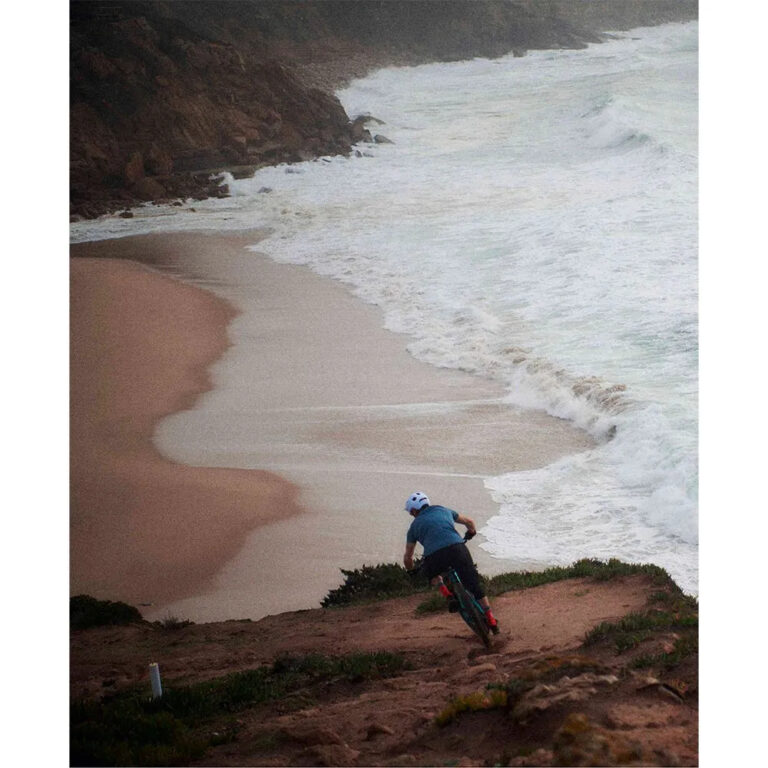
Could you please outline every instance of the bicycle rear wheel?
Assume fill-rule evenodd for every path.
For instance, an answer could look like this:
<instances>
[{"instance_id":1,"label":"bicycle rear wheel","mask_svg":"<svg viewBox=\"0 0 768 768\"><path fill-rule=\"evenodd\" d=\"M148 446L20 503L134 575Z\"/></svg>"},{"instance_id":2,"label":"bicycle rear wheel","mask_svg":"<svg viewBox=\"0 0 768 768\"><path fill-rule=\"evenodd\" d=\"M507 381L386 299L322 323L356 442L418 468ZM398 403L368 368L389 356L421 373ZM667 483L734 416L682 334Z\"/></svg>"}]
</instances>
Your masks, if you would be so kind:
<instances>
[{"instance_id":1,"label":"bicycle rear wheel","mask_svg":"<svg viewBox=\"0 0 768 768\"><path fill-rule=\"evenodd\" d=\"M486 648L491 648L491 641L489 629L486 622L484 613L474 598L461 583L457 581L452 586L454 593L459 601L462 608L461 615L470 627L480 638Z\"/></svg>"}]
</instances>

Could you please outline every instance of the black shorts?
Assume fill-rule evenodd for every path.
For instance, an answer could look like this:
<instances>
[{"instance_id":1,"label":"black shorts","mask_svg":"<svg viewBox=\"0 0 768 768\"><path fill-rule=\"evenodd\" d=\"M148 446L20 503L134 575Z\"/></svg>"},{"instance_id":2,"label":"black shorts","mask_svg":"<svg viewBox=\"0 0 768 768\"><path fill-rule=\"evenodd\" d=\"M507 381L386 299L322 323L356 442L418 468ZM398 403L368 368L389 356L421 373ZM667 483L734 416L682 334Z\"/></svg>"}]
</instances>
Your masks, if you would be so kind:
<instances>
[{"instance_id":1,"label":"black shorts","mask_svg":"<svg viewBox=\"0 0 768 768\"><path fill-rule=\"evenodd\" d=\"M424 558L424 569L429 580L443 573L452 567L456 570L462 583L478 599L485 597L485 592L469 550L463 542L455 544L438 550Z\"/></svg>"}]
</instances>

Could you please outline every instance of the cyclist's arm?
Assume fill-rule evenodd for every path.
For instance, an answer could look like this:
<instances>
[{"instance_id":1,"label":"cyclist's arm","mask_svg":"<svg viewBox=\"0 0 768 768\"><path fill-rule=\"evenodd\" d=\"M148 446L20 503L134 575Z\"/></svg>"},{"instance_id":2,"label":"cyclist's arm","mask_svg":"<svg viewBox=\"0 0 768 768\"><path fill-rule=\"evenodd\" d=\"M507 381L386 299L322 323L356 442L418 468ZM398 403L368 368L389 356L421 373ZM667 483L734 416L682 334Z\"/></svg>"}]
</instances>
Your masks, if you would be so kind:
<instances>
[{"instance_id":1,"label":"cyclist's arm","mask_svg":"<svg viewBox=\"0 0 768 768\"><path fill-rule=\"evenodd\" d=\"M403 560L406 570L409 570L413 569L414 565L413 557L415 549L416 543L407 542L405 552Z\"/></svg>"},{"instance_id":2,"label":"cyclist's arm","mask_svg":"<svg viewBox=\"0 0 768 768\"><path fill-rule=\"evenodd\" d=\"M468 530L472 535L476 534L476 529L474 521L470 518L462 515L458 515L454 521L466 526Z\"/></svg>"}]
</instances>

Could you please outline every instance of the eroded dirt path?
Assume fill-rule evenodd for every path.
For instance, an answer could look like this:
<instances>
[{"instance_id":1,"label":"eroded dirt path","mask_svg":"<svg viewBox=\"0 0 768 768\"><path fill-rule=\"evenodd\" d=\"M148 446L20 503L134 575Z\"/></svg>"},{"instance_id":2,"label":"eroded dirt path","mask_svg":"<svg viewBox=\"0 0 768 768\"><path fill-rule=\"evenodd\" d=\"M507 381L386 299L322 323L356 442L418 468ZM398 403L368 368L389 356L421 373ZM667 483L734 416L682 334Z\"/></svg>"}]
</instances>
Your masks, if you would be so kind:
<instances>
[{"instance_id":1,"label":"eroded dirt path","mask_svg":"<svg viewBox=\"0 0 768 768\"><path fill-rule=\"evenodd\" d=\"M147 663L159 662L165 684L197 681L256 667L284 655L322 654L336 655L360 651L401 652L414 668L390 679L329 686L302 706L259 708L237 714L237 739L209 751L199 765L396 765L487 764L548 765L553 760L552 735L570 713L588 718L587 734L608 764L616 764L635 749L642 764L695 764L697 760L697 712L694 706L641 676L621 674L613 667L615 652L585 655L581 645L586 632L603 621L613 621L645 607L653 588L643 575L605 582L574 579L502 595L492 601L502 629L491 650L487 652L455 615L444 613L416 616L415 609L425 595L354 607L304 611L268 617L259 621L192 625L171 631L155 625L96 629L72 635L72 694L92 696L147 681ZM446 727L435 725L435 717L454 699L541 669L562 665L576 670L529 693L530 718L513 723L503 711L468 713ZM586 730L575 723L581 739Z\"/></svg>"}]
</instances>

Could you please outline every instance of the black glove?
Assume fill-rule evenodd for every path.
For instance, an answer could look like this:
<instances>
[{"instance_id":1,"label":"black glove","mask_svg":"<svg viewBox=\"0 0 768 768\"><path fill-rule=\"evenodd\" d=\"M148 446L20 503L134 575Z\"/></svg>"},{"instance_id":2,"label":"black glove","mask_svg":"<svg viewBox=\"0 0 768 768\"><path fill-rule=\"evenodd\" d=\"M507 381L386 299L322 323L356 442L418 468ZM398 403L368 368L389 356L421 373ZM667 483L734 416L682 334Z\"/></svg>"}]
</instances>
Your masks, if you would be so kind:
<instances>
[{"instance_id":1,"label":"black glove","mask_svg":"<svg viewBox=\"0 0 768 768\"><path fill-rule=\"evenodd\" d=\"M467 541L471 540L476 534L476 531L470 531L468 530L465 535L464 539Z\"/></svg>"}]
</instances>

